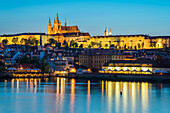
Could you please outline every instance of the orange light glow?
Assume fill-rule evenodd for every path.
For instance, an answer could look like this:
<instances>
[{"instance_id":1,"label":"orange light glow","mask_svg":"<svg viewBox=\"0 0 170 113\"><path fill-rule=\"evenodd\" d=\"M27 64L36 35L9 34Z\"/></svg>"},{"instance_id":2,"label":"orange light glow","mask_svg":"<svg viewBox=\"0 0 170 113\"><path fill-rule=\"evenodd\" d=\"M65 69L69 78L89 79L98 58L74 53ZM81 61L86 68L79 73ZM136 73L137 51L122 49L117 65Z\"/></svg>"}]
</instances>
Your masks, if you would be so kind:
<instances>
[{"instance_id":1,"label":"orange light glow","mask_svg":"<svg viewBox=\"0 0 170 113\"><path fill-rule=\"evenodd\" d=\"M70 68L70 73L76 73L76 69L74 68Z\"/></svg>"}]
</instances>

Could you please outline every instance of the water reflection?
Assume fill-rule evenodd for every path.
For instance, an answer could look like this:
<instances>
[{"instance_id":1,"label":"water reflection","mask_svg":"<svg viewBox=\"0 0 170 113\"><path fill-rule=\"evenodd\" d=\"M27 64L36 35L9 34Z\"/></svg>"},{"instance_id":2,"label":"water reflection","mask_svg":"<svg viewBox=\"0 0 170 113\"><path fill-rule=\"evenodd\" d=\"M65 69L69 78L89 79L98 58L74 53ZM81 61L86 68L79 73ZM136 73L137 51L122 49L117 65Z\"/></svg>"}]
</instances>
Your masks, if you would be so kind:
<instances>
[{"instance_id":1,"label":"water reflection","mask_svg":"<svg viewBox=\"0 0 170 113\"><path fill-rule=\"evenodd\" d=\"M72 112L70 113L78 112L84 108L84 112L94 112L93 109L97 112L105 112L109 113L116 112L128 112L137 113L135 112L141 113L150 112L148 111L153 110L150 106L153 104L149 103L149 99L151 95L153 96L157 94L163 98L163 91L169 91L170 87L161 83L155 84L144 82L141 83L137 82L125 82L105 81L103 80L98 82L94 81L86 80L79 80L62 78L56 77L58 78L48 78L44 79L36 78L17 78L5 80L1 80L1 93L8 92L6 93L16 94L12 96L15 96L16 98L20 98L19 95L24 100L28 98L20 93L34 94L31 98L31 103L29 107L33 108L27 111L32 112L31 110L38 111L41 107L45 111L49 110L53 112ZM161 103L164 105L170 105L169 103ZM47 105L45 104L48 103L48 107L42 107ZM163 88L167 88L167 90L163 90ZM167 97L170 98L170 93ZM18 105L17 101L16 103L12 103ZM22 110L22 103L20 107ZM122 90L122 96L120 93ZM155 89L157 91L155 94ZM160 101L163 102L164 100ZM159 108L159 102L158 105ZM96 108L99 107L101 108Z\"/></svg>"}]
</instances>

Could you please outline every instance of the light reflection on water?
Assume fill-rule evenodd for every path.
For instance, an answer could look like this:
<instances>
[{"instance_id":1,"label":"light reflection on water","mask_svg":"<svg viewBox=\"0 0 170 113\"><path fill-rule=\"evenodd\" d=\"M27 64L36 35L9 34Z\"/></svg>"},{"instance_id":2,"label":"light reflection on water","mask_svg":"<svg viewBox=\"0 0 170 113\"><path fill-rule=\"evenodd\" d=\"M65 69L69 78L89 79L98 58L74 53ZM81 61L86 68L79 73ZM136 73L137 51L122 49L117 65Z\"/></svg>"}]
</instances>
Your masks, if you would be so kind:
<instances>
[{"instance_id":1,"label":"light reflection on water","mask_svg":"<svg viewBox=\"0 0 170 113\"><path fill-rule=\"evenodd\" d=\"M47 78L43 79L37 78L36 80L35 78L11 79L6 80L2 79L0 81L0 111L5 113L9 112L14 113L19 113L17 112L26 113L36 112L49 113L59 112L68 113L84 113L88 112L93 113L112 113L116 112L131 113L146 113L150 112L157 113L165 113L170 111L170 84L156 83L140 82L142 83L136 82L127 82L103 81L105 80L100 81L80 80L61 78L56 77L51 79ZM121 96L120 91L124 92Z\"/></svg>"}]
</instances>

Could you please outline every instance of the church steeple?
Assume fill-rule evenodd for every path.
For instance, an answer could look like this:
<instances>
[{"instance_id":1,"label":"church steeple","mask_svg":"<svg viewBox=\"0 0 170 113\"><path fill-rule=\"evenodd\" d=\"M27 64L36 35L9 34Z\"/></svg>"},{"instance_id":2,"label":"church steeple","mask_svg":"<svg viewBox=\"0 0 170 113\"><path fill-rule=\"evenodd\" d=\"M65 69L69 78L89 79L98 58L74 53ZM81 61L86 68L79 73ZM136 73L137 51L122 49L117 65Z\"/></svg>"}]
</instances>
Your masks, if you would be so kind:
<instances>
[{"instance_id":1,"label":"church steeple","mask_svg":"<svg viewBox=\"0 0 170 113\"><path fill-rule=\"evenodd\" d=\"M108 36L108 33L107 26L104 33L104 36Z\"/></svg>"},{"instance_id":2,"label":"church steeple","mask_svg":"<svg viewBox=\"0 0 170 113\"><path fill-rule=\"evenodd\" d=\"M65 19L65 28L67 26L66 17Z\"/></svg>"},{"instance_id":3,"label":"church steeple","mask_svg":"<svg viewBox=\"0 0 170 113\"><path fill-rule=\"evenodd\" d=\"M110 27L109 34L110 35L112 35L111 29Z\"/></svg>"}]
</instances>

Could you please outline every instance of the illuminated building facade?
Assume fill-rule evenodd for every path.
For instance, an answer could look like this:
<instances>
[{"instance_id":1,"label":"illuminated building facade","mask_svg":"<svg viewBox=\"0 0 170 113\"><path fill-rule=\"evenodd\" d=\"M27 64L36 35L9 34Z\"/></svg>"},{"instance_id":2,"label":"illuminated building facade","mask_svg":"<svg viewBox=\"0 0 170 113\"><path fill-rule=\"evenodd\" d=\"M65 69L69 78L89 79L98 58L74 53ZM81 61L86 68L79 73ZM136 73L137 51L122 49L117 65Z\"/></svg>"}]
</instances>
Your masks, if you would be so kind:
<instances>
[{"instance_id":1,"label":"illuminated building facade","mask_svg":"<svg viewBox=\"0 0 170 113\"><path fill-rule=\"evenodd\" d=\"M98 48L98 47L107 49L112 45L114 45L116 49L122 50L126 49L130 50L134 49L138 50L143 49L152 49L167 48L165 47L169 48L170 46L170 36L152 36L140 34L138 35L112 35L111 29L109 30L109 34L107 29L106 27L104 34L104 36L93 36L89 39L84 41L79 41L78 44L79 45L83 44L83 47L88 47L93 41L94 45L90 45L94 48Z\"/></svg>"},{"instance_id":2,"label":"illuminated building facade","mask_svg":"<svg viewBox=\"0 0 170 113\"><path fill-rule=\"evenodd\" d=\"M79 55L79 65L84 66L88 68L94 68L101 69L103 65L107 62L111 60L126 60L126 57L130 57L132 55L125 55L121 53L119 53L111 49L88 49L86 50L82 53Z\"/></svg>"},{"instance_id":3,"label":"illuminated building facade","mask_svg":"<svg viewBox=\"0 0 170 113\"><path fill-rule=\"evenodd\" d=\"M104 69L99 72L104 73L117 73L134 74L151 74L157 72L155 71L159 71L161 73L166 73L170 72L169 61L168 63L165 61L160 64L153 60L147 59L146 59L140 58L142 59L132 60L112 60L104 64L102 68Z\"/></svg>"}]
</instances>

